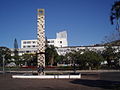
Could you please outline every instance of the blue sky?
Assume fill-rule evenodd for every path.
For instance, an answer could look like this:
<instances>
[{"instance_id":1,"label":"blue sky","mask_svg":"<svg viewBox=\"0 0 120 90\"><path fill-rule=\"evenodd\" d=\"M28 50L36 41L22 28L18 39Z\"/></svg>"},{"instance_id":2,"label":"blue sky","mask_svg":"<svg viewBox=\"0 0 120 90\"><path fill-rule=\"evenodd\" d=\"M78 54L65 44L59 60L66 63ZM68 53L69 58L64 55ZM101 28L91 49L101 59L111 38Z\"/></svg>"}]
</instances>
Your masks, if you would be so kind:
<instances>
[{"instance_id":1,"label":"blue sky","mask_svg":"<svg viewBox=\"0 0 120 90\"><path fill-rule=\"evenodd\" d=\"M47 38L54 38L56 37L56 33L65 30L68 32L68 38L69 46L75 46L88 45L101 43L106 35L108 35L116 30L114 30L115 28L110 23L109 17L110 15L110 11L111 7L115 0L0 0L0 46L7 46L5 47L13 48L14 39L17 38L18 43L20 48L20 41L26 39L36 39L37 37L37 9L40 8L44 8L45 10L45 14L46 22L45 26L46 34Z\"/></svg>"}]
</instances>

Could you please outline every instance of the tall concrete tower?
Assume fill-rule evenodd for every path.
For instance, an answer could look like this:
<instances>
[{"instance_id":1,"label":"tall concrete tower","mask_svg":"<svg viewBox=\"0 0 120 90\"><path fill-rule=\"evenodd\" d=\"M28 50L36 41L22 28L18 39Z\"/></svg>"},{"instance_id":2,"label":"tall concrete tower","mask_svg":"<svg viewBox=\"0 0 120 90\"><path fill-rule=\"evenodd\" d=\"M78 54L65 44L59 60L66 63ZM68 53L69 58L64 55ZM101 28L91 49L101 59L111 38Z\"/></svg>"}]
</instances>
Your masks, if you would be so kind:
<instances>
[{"instance_id":1,"label":"tall concrete tower","mask_svg":"<svg viewBox=\"0 0 120 90\"><path fill-rule=\"evenodd\" d=\"M38 57L37 55L38 66L42 66L45 67L45 13L44 9L38 9L37 12L37 32L38 44L38 48L37 53Z\"/></svg>"}]
</instances>

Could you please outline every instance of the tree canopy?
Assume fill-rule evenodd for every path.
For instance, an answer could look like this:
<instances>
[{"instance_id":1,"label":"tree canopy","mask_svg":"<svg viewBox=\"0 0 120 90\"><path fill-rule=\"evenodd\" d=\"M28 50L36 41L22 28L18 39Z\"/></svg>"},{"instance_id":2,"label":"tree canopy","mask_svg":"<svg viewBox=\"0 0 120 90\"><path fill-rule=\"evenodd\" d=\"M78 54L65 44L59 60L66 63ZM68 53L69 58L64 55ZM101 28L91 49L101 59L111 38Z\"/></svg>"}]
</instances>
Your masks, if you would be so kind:
<instances>
[{"instance_id":1,"label":"tree canopy","mask_svg":"<svg viewBox=\"0 0 120 90\"><path fill-rule=\"evenodd\" d=\"M3 55L5 56L5 61L6 63L10 61L11 59L11 50L9 48L5 47L0 47L0 65L2 65Z\"/></svg>"},{"instance_id":2,"label":"tree canopy","mask_svg":"<svg viewBox=\"0 0 120 90\"><path fill-rule=\"evenodd\" d=\"M52 45L49 46L48 45L45 51L45 55L46 65L51 65L51 66L57 63L58 55L58 54L54 46Z\"/></svg>"},{"instance_id":3,"label":"tree canopy","mask_svg":"<svg viewBox=\"0 0 120 90\"><path fill-rule=\"evenodd\" d=\"M110 18L111 24L114 24L114 20L116 20L116 30L120 31L119 30L120 28L119 24L120 14L120 1L115 1L113 5L112 5Z\"/></svg>"}]
</instances>

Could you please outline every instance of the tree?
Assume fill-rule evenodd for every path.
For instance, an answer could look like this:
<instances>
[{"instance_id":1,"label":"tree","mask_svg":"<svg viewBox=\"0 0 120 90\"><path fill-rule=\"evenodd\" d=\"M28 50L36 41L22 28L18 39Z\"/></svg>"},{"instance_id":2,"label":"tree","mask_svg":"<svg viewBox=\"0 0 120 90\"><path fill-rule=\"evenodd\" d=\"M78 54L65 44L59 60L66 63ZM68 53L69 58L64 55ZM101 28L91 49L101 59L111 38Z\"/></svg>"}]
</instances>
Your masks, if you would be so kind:
<instances>
[{"instance_id":1,"label":"tree","mask_svg":"<svg viewBox=\"0 0 120 90\"><path fill-rule=\"evenodd\" d=\"M115 1L113 5L112 6L110 16L110 21L113 26L115 23L116 27L117 33L112 33L111 35L107 36L105 36L105 41L104 39L103 43L109 43L113 41L120 40L120 1Z\"/></svg>"},{"instance_id":2,"label":"tree","mask_svg":"<svg viewBox=\"0 0 120 90\"><path fill-rule=\"evenodd\" d=\"M115 23L116 24L116 29L118 31L118 40L120 40L120 1L115 1L114 4L112 5L112 8L111 8L111 15L110 15L110 20L112 25ZM106 48L106 51L103 52L106 53L108 55L106 57L108 64L109 67L112 66L111 57L113 60L112 61L114 61L114 65L116 66L117 65L117 62L119 60L119 52L120 52L120 50L118 49L118 52L116 54L114 49L112 47L109 46ZM110 56L110 54L114 55L114 56ZM116 23L113 21L116 20ZM118 47L118 48L120 48ZM116 36L115 36L116 37ZM116 44L115 44L116 45ZM111 51L111 52L110 51ZM113 51L113 52L112 51Z\"/></svg>"},{"instance_id":3,"label":"tree","mask_svg":"<svg viewBox=\"0 0 120 90\"><path fill-rule=\"evenodd\" d=\"M82 51L76 51L74 50L70 52L65 55L66 61L68 63L72 65L74 64L78 64L77 63L79 59L79 56L81 52Z\"/></svg>"},{"instance_id":4,"label":"tree","mask_svg":"<svg viewBox=\"0 0 120 90\"><path fill-rule=\"evenodd\" d=\"M114 24L114 20L116 20L116 30L119 31L120 31L119 18L120 20L120 1L115 1L113 5L112 5L110 18L111 24Z\"/></svg>"},{"instance_id":5,"label":"tree","mask_svg":"<svg viewBox=\"0 0 120 90\"><path fill-rule=\"evenodd\" d=\"M98 70L98 68L103 60L104 60L102 56L98 53L93 51L88 51L90 50L86 51L82 54L79 55L79 62L78 62L81 68L85 69L85 68L89 67L89 69L93 68L97 68Z\"/></svg>"},{"instance_id":6,"label":"tree","mask_svg":"<svg viewBox=\"0 0 120 90\"><path fill-rule=\"evenodd\" d=\"M113 42L120 40L120 34L117 32L113 32L115 33L111 33L110 35L104 37L104 40L101 42L104 44L111 44L109 43L113 44ZM115 44L114 43L114 45L115 45Z\"/></svg>"},{"instance_id":7,"label":"tree","mask_svg":"<svg viewBox=\"0 0 120 90\"><path fill-rule=\"evenodd\" d=\"M120 47L118 47L117 50L116 57L114 61L115 61L114 64L116 68L120 68Z\"/></svg>"},{"instance_id":8,"label":"tree","mask_svg":"<svg viewBox=\"0 0 120 90\"><path fill-rule=\"evenodd\" d=\"M70 62L70 63L74 65L75 64L79 65L80 69L86 69L87 67L94 68L98 68L99 67L101 63L104 59L101 55L101 54L98 53L93 51L85 50L81 50L77 51L74 51L67 54L67 58Z\"/></svg>"},{"instance_id":9,"label":"tree","mask_svg":"<svg viewBox=\"0 0 120 90\"><path fill-rule=\"evenodd\" d=\"M57 64L62 64L65 63L63 64L67 63L65 61L65 56L61 55L57 55L55 62Z\"/></svg>"},{"instance_id":10,"label":"tree","mask_svg":"<svg viewBox=\"0 0 120 90\"><path fill-rule=\"evenodd\" d=\"M37 66L37 55L35 54L30 53L28 54L23 54L21 57L20 63L23 64L27 64L27 66Z\"/></svg>"},{"instance_id":11,"label":"tree","mask_svg":"<svg viewBox=\"0 0 120 90\"><path fill-rule=\"evenodd\" d=\"M18 54L18 46L17 39L15 37L14 44L14 56L12 57L15 61L16 65L19 65L20 63L19 58L20 60L20 56Z\"/></svg>"},{"instance_id":12,"label":"tree","mask_svg":"<svg viewBox=\"0 0 120 90\"><path fill-rule=\"evenodd\" d=\"M103 51L102 55L107 62L109 68L110 67L112 66L112 62L117 59L114 58L116 58L116 54L115 51L117 50L110 45L109 45L104 48L107 48Z\"/></svg>"},{"instance_id":13,"label":"tree","mask_svg":"<svg viewBox=\"0 0 120 90\"><path fill-rule=\"evenodd\" d=\"M0 67L2 65L3 55L5 55L5 62L6 64L10 62L11 60L11 50L9 48L5 47L0 47Z\"/></svg>"},{"instance_id":14,"label":"tree","mask_svg":"<svg viewBox=\"0 0 120 90\"><path fill-rule=\"evenodd\" d=\"M17 39L15 37L14 44L14 56L18 56L18 46Z\"/></svg>"},{"instance_id":15,"label":"tree","mask_svg":"<svg viewBox=\"0 0 120 90\"><path fill-rule=\"evenodd\" d=\"M46 62L46 65L51 65L52 66L56 64L57 64L57 60L58 56L57 52L54 46L52 45L49 46L48 45L45 51L45 56L46 60L45 58Z\"/></svg>"}]
</instances>

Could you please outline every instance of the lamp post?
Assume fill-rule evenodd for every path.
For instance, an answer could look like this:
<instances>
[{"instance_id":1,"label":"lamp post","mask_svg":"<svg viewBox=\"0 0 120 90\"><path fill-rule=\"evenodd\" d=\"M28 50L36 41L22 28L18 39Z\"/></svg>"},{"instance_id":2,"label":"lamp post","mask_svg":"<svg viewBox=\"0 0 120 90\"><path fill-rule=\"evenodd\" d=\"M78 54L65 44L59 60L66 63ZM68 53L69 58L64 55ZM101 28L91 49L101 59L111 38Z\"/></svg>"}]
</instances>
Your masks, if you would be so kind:
<instances>
[{"instance_id":1,"label":"lamp post","mask_svg":"<svg viewBox=\"0 0 120 90\"><path fill-rule=\"evenodd\" d=\"M75 61L74 61L73 65L74 75L76 72L76 68Z\"/></svg>"},{"instance_id":2,"label":"lamp post","mask_svg":"<svg viewBox=\"0 0 120 90\"><path fill-rule=\"evenodd\" d=\"M120 58L119 60L119 67L120 65Z\"/></svg>"},{"instance_id":3,"label":"lamp post","mask_svg":"<svg viewBox=\"0 0 120 90\"><path fill-rule=\"evenodd\" d=\"M3 59L3 73L5 73L5 55L2 55Z\"/></svg>"}]
</instances>

